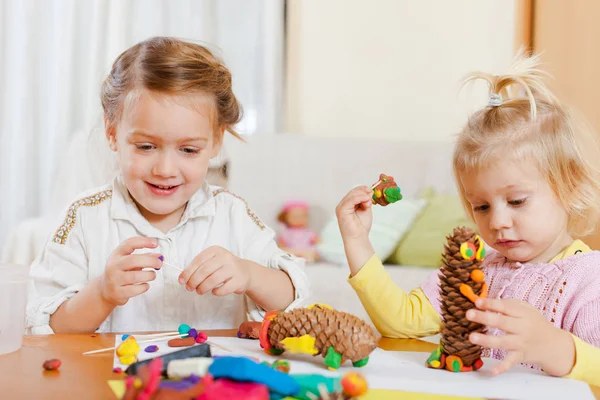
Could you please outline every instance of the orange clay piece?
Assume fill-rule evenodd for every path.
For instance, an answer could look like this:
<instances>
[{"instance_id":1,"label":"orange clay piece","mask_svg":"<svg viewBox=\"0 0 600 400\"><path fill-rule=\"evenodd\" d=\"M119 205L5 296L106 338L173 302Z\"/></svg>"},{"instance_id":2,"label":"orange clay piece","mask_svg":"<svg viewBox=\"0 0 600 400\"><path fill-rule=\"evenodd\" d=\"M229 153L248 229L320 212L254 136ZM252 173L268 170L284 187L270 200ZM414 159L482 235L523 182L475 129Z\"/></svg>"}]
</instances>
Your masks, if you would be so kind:
<instances>
[{"instance_id":1,"label":"orange clay piece","mask_svg":"<svg viewBox=\"0 0 600 400\"><path fill-rule=\"evenodd\" d=\"M483 283L481 290L481 292L479 296L481 298L487 298L488 296L488 287L486 283Z\"/></svg>"},{"instance_id":2,"label":"orange clay piece","mask_svg":"<svg viewBox=\"0 0 600 400\"><path fill-rule=\"evenodd\" d=\"M461 284L460 287L460 292L468 299L472 302L474 303L480 298L486 298L488 294L488 289L487 284L484 283L482 286L481 293L479 296L474 293L472 288L468 285L466 284Z\"/></svg>"},{"instance_id":3,"label":"orange clay piece","mask_svg":"<svg viewBox=\"0 0 600 400\"><path fill-rule=\"evenodd\" d=\"M475 282L480 282L484 281L485 277L484 273L480 269L476 269L472 271L470 275L471 279Z\"/></svg>"},{"instance_id":4,"label":"orange clay piece","mask_svg":"<svg viewBox=\"0 0 600 400\"><path fill-rule=\"evenodd\" d=\"M349 372L344 375L341 380L341 384L343 389L343 394L353 397L358 397L363 395L367 392L368 388L367 383L363 376L358 373L354 372Z\"/></svg>"},{"instance_id":5,"label":"orange clay piece","mask_svg":"<svg viewBox=\"0 0 600 400\"><path fill-rule=\"evenodd\" d=\"M455 355L451 355L446 358L446 363L445 367L448 371L453 372L461 372L464 368L464 366L461 358Z\"/></svg>"}]
</instances>

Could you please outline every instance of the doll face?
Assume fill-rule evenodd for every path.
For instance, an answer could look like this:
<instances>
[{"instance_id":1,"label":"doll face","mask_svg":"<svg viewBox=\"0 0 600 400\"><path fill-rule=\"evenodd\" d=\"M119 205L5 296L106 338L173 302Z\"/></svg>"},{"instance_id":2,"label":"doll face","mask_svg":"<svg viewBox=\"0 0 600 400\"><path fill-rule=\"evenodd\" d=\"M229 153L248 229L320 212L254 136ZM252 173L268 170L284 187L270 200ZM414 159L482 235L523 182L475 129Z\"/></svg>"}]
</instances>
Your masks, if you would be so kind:
<instances>
[{"instance_id":1,"label":"doll face","mask_svg":"<svg viewBox=\"0 0 600 400\"><path fill-rule=\"evenodd\" d=\"M285 220L286 220L288 226L294 228L302 228L308 226L308 210L304 208L292 208L286 212L286 216Z\"/></svg>"}]
</instances>

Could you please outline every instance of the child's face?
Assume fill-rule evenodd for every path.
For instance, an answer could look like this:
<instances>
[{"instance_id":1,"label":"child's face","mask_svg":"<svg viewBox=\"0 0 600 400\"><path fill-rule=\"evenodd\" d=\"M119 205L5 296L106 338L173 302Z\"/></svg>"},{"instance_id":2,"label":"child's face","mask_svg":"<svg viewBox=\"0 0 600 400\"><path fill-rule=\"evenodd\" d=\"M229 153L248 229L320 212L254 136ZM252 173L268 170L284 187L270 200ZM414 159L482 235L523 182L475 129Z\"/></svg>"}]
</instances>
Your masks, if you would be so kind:
<instances>
[{"instance_id":1,"label":"child's face","mask_svg":"<svg viewBox=\"0 0 600 400\"><path fill-rule=\"evenodd\" d=\"M483 239L487 244L501 253L510 260L522 262L547 262L573 241L567 232L568 215L557 197L545 178L533 163L505 161L494 163L490 167L469 173L460 173L460 179L472 208L478 230Z\"/></svg>"},{"instance_id":2,"label":"child's face","mask_svg":"<svg viewBox=\"0 0 600 400\"><path fill-rule=\"evenodd\" d=\"M118 159L122 177L124 182L143 215L150 223L160 221L175 214L179 218L183 212L188 201L202 186L208 169L209 159L217 155L221 142L218 135L216 142L210 117L211 103L200 95L193 95L175 98L165 95L152 95L142 90L138 98L131 106L125 105L121 120L115 129L107 129L107 135L111 149L118 152Z\"/></svg>"}]
</instances>

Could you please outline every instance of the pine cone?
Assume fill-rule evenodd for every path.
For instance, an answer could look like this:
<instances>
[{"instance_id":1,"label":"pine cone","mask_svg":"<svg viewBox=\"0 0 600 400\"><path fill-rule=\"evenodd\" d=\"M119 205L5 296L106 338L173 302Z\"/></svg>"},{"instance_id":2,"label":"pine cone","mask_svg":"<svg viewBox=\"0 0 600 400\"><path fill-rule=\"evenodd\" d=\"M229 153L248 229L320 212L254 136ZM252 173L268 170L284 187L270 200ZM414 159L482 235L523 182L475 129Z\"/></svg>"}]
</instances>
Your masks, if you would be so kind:
<instances>
[{"instance_id":1,"label":"pine cone","mask_svg":"<svg viewBox=\"0 0 600 400\"><path fill-rule=\"evenodd\" d=\"M467 320L466 313L469 309L475 308L474 304L461 293L460 288L461 283L471 286L475 294L480 294L484 282L474 282L470 275L473 270L480 268L481 260L476 259L466 259L461 252L461 245L466 242L473 243L475 249L479 249L480 245L479 238L468 227L455 228L452 236L448 236L443 257L443 265L441 269L440 282L441 307L443 323L441 333L442 337L441 344L444 352L450 355L455 355L461 358L465 366L471 366L481 356L481 347L468 341L470 332L484 332L484 326Z\"/></svg>"},{"instance_id":2,"label":"pine cone","mask_svg":"<svg viewBox=\"0 0 600 400\"><path fill-rule=\"evenodd\" d=\"M347 313L326 308L317 305L310 308L300 308L278 314L270 323L267 336L272 346L280 350L286 350L280 342L287 338L308 335L315 338L315 347L321 356L326 357L329 348L333 347L335 351L341 355L341 363L347 360L358 362L367 358L372 351L377 347L377 338L372 328L362 320L355 316Z\"/></svg>"}]
</instances>

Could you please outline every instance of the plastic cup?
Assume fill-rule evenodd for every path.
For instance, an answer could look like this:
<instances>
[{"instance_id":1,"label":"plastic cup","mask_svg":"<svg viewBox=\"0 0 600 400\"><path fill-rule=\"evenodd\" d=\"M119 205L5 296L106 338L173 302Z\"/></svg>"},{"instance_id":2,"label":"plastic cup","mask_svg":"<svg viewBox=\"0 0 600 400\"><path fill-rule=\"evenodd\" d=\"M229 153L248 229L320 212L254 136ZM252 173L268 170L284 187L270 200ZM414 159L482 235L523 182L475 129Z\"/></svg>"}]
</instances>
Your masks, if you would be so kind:
<instances>
[{"instance_id":1,"label":"plastic cup","mask_svg":"<svg viewBox=\"0 0 600 400\"><path fill-rule=\"evenodd\" d=\"M28 284L30 280L29 273L29 266L10 264L4 264L0 263L0 355L10 353L21 349L25 327Z\"/></svg>"}]
</instances>

